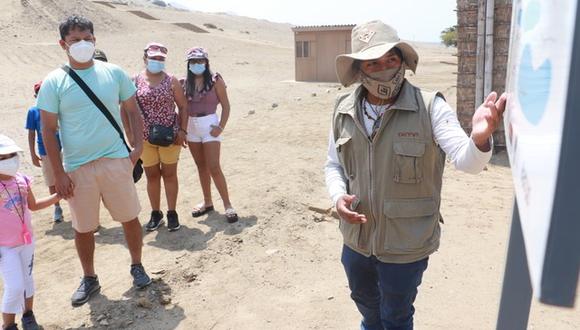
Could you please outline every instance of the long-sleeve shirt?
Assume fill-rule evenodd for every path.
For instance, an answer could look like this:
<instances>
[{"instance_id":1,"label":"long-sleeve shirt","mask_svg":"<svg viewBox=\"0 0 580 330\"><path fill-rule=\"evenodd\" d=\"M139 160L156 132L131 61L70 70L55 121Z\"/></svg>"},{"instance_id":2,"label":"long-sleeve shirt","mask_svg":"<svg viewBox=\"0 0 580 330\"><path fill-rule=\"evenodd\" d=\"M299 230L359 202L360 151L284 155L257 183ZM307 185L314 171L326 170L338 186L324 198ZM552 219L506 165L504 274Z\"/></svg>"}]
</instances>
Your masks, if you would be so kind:
<instances>
[{"instance_id":1,"label":"long-sleeve shirt","mask_svg":"<svg viewBox=\"0 0 580 330\"><path fill-rule=\"evenodd\" d=\"M458 170L473 174L481 172L485 166L489 161L492 155L492 148L487 152L480 151L470 137L468 137L460 125L455 113L449 104L442 97L436 97L433 103L433 108L431 112L431 122L434 140L446 154L450 160ZM328 148L328 154L325 169L325 177L327 188L334 205L336 204L339 198L347 193L347 180L339 160L331 127ZM370 118L366 115L362 116L367 134L370 135L376 114L371 113ZM380 111L389 111L388 105L383 107Z\"/></svg>"}]
</instances>

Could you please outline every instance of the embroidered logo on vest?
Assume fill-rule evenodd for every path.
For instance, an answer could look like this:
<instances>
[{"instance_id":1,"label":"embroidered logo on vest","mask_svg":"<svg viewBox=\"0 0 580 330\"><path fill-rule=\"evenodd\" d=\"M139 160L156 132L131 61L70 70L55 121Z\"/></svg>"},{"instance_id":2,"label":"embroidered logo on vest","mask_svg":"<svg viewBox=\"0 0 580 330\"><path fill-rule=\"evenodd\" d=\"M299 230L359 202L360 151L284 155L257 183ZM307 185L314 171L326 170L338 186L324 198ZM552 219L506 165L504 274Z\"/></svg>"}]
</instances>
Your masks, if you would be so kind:
<instances>
[{"instance_id":1,"label":"embroidered logo on vest","mask_svg":"<svg viewBox=\"0 0 580 330\"><path fill-rule=\"evenodd\" d=\"M398 136L401 137L418 137L419 135L419 133L417 132L398 132Z\"/></svg>"}]
</instances>

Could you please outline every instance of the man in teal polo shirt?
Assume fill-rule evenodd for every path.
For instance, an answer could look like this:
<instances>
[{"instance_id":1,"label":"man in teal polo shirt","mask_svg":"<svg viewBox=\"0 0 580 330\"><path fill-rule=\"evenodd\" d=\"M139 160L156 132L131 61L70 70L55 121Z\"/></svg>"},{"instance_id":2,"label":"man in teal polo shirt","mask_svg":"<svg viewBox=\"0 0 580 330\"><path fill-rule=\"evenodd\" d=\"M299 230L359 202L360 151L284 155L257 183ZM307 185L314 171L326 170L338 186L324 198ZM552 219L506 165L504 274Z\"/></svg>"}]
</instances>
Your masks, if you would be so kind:
<instances>
[{"instance_id":1,"label":"man in teal polo shirt","mask_svg":"<svg viewBox=\"0 0 580 330\"><path fill-rule=\"evenodd\" d=\"M70 76L60 68L53 71L45 78L39 93L37 105L41 112L42 127L46 150L54 171L57 193L68 200L72 215L72 222L75 233L75 243L84 274L80 286L71 298L72 306L79 306L88 301L91 296L99 291L100 287L94 268L94 231L99 227L99 209L101 200L115 221L122 223L132 263L130 272L133 277L133 284L140 289L150 284L151 280L141 264L142 230L137 216L141 209L132 177L133 164L138 160L142 151L142 119L134 96L136 89L128 75L119 67L113 64L93 60L95 41L93 23L86 18L72 15L61 23L59 28L61 39L59 43L67 55L70 67L89 87L107 108L117 122L121 126L119 102L126 108L133 133L134 149L129 153L119 135L110 122ZM60 155L55 135L58 126L60 130L63 160Z\"/></svg>"}]
</instances>

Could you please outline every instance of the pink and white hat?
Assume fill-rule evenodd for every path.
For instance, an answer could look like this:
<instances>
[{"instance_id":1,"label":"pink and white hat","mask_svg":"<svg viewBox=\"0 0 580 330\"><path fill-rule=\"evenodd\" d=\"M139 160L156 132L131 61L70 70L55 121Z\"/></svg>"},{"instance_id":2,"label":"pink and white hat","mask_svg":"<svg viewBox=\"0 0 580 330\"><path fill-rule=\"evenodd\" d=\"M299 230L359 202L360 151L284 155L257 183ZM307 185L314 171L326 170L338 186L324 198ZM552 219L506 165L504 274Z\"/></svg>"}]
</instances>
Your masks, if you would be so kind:
<instances>
[{"instance_id":1,"label":"pink and white hat","mask_svg":"<svg viewBox=\"0 0 580 330\"><path fill-rule=\"evenodd\" d=\"M200 47L194 47L187 50L186 55L186 60L188 61L192 59L208 59L208 54L206 50L204 48Z\"/></svg>"},{"instance_id":2,"label":"pink and white hat","mask_svg":"<svg viewBox=\"0 0 580 330\"><path fill-rule=\"evenodd\" d=\"M154 42L149 42L144 49L145 53L146 53L147 57L151 57L160 56L164 58L168 57L167 56L168 51L166 47L160 43Z\"/></svg>"}]
</instances>

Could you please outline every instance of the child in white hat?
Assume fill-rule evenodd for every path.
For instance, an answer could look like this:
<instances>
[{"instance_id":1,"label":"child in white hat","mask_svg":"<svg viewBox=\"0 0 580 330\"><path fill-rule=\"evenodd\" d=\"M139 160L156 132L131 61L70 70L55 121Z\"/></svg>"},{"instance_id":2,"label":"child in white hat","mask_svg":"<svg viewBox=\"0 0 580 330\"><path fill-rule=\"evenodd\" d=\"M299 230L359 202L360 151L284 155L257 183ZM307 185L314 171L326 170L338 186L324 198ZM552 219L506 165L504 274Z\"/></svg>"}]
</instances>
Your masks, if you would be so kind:
<instances>
[{"instance_id":1,"label":"child in white hat","mask_svg":"<svg viewBox=\"0 0 580 330\"><path fill-rule=\"evenodd\" d=\"M18 172L20 163L18 154L23 151L13 140L6 136L0 134L0 271L4 284L4 292L2 300L2 307L3 329L18 329L15 323L15 315L22 313L22 325L25 330L39 329L32 310L33 304L34 285L32 275L34 248L34 242L31 224L31 211L39 210L51 206L60 200L56 193L48 197L36 200L31 189L31 178Z\"/></svg>"}]
</instances>

